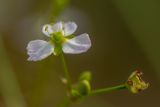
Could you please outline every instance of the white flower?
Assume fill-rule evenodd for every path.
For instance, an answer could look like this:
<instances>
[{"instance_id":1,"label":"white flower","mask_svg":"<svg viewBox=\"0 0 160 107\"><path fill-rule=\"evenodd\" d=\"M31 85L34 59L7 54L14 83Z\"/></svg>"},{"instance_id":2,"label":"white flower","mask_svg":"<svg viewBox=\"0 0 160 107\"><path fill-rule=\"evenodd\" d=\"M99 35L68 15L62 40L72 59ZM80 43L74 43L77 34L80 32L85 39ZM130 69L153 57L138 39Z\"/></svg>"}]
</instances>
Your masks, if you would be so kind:
<instances>
[{"instance_id":1,"label":"white flower","mask_svg":"<svg viewBox=\"0 0 160 107\"><path fill-rule=\"evenodd\" d=\"M71 54L77 54L86 52L91 46L91 42L88 34L85 33L75 37L72 34L76 31L77 27L77 25L73 22L69 22L65 23L61 22L57 22L57 23L53 25L51 24L47 24L43 26L42 32L47 36L51 39L50 40L49 42L42 40L34 40L29 42L27 48L27 53L29 56L28 60L31 61L38 61L43 59L47 57L53 53L56 55L58 55L62 50L64 53Z\"/></svg>"}]
</instances>

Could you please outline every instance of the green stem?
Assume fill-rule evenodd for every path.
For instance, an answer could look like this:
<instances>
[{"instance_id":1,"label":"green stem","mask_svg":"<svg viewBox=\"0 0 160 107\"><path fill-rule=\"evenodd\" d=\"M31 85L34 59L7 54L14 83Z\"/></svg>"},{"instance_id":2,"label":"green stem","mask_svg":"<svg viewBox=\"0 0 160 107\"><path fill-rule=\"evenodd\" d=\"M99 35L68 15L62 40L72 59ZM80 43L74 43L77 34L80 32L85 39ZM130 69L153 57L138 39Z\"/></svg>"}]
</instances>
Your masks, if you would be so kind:
<instances>
[{"instance_id":1,"label":"green stem","mask_svg":"<svg viewBox=\"0 0 160 107\"><path fill-rule=\"evenodd\" d=\"M127 89L126 85L125 84L121 84L123 85L120 85L112 87L106 88L95 90L90 93L90 95L96 95L103 94L114 91L118 90Z\"/></svg>"},{"instance_id":2,"label":"green stem","mask_svg":"<svg viewBox=\"0 0 160 107\"><path fill-rule=\"evenodd\" d=\"M67 80L67 86L70 92L71 88L71 78L68 70L67 65L65 61L65 59L63 53L61 53L60 56L63 67L65 75L65 77Z\"/></svg>"}]
</instances>

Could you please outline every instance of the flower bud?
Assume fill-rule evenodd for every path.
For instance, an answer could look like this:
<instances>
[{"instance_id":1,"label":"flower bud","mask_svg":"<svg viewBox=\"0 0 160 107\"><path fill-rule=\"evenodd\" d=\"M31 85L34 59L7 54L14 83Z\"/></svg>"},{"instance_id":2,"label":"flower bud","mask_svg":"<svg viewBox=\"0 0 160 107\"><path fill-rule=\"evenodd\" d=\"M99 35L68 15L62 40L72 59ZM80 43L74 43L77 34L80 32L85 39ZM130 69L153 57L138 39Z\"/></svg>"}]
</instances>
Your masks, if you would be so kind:
<instances>
[{"instance_id":1,"label":"flower bud","mask_svg":"<svg viewBox=\"0 0 160 107\"><path fill-rule=\"evenodd\" d=\"M92 77L92 75L90 71L86 71L82 73L81 72L79 79L79 81L88 80L86 81L91 81Z\"/></svg>"},{"instance_id":2,"label":"flower bud","mask_svg":"<svg viewBox=\"0 0 160 107\"><path fill-rule=\"evenodd\" d=\"M85 71L87 72L83 72L79 77L79 79L77 83L78 84L73 85L72 88L71 93L71 97L72 101L75 101L80 100L84 98L88 95L89 95L89 94L91 91L91 87L90 83L91 77L91 73L89 71Z\"/></svg>"}]
</instances>

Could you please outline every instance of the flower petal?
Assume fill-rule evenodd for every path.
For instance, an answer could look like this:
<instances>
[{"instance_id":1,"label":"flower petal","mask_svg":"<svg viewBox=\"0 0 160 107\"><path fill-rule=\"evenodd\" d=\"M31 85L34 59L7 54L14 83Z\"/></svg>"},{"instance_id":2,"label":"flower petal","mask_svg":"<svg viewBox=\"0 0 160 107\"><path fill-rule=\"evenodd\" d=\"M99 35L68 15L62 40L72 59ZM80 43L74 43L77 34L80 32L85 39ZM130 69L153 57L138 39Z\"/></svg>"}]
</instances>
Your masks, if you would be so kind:
<instances>
[{"instance_id":1,"label":"flower petal","mask_svg":"<svg viewBox=\"0 0 160 107\"><path fill-rule=\"evenodd\" d=\"M67 36L72 34L76 31L77 27L76 23L72 22L68 22L64 24L64 36Z\"/></svg>"},{"instance_id":2,"label":"flower petal","mask_svg":"<svg viewBox=\"0 0 160 107\"><path fill-rule=\"evenodd\" d=\"M64 53L73 54L77 54L86 52L91 46L91 41L88 34L84 33L86 34L83 34L74 38L69 40L63 44L63 48L62 48Z\"/></svg>"},{"instance_id":3,"label":"flower petal","mask_svg":"<svg viewBox=\"0 0 160 107\"><path fill-rule=\"evenodd\" d=\"M34 41L30 41L28 44L27 49L27 53L29 56L28 61L38 61L43 59L47 57L51 54L52 54L53 50L54 52L54 47L49 43L45 41L41 40L32 40Z\"/></svg>"},{"instance_id":4,"label":"flower petal","mask_svg":"<svg viewBox=\"0 0 160 107\"><path fill-rule=\"evenodd\" d=\"M53 32L52 26L48 24L47 24L43 26L42 31L46 36L50 37L50 34L54 33Z\"/></svg>"},{"instance_id":5,"label":"flower petal","mask_svg":"<svg viewBox=\"0 0 160 107\"><path fill-rule=\"evenodd\" d=\"M51 37L49 36L55 32L61 32L62 30L62 26L63 28L62 22L57 22L57 23L53 25L51 24L47 24L43 26L42 31L45 35Z\"/></svg>"},{"instance_id":6,"label":"flower petal","mask_svg":"<svg viewBox=\"0 0 160 107\"><path fill-rule=\"evenodd\" d=\"M61 21L59 22L58 22L52 26L52 27L53 32L51 33L57 32L61 32L63 27L63 25Z\"/></svg>"}]
</instances>

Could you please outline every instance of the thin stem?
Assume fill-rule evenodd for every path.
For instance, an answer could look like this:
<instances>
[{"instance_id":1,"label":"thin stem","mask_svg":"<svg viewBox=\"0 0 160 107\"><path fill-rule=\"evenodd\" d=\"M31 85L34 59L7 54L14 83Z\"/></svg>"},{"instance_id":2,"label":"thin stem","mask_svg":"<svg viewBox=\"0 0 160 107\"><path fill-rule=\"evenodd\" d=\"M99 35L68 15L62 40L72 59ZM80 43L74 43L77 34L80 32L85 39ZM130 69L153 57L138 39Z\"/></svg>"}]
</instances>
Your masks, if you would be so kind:
<instances>
[{"instance_id":1,"label":"thin stem","mask_svg":"<svg viewBox=\"0 0 160 107\"><path fill-rule=\"evenodd\" d=\"M67 80L67 84L69 91L71 88L71 78L68 70L67 65L65 61L65 59L63 53L61 53L60 56L63 67L65 75L65 77Z\"/></svg>"},{"instance_id":2,"label":"thin stem","mask_svg":"<svg viewBox=\"0 0 160 107\"><path fill-rule=\"evenodd\" d=\"M90 95L97 95L106 93L118 90L126 89L127 88L125 84L121 84L123 85L120 85L112 87L106 88L95 90L90 93Z\"/></svg>"}]
</instances>

